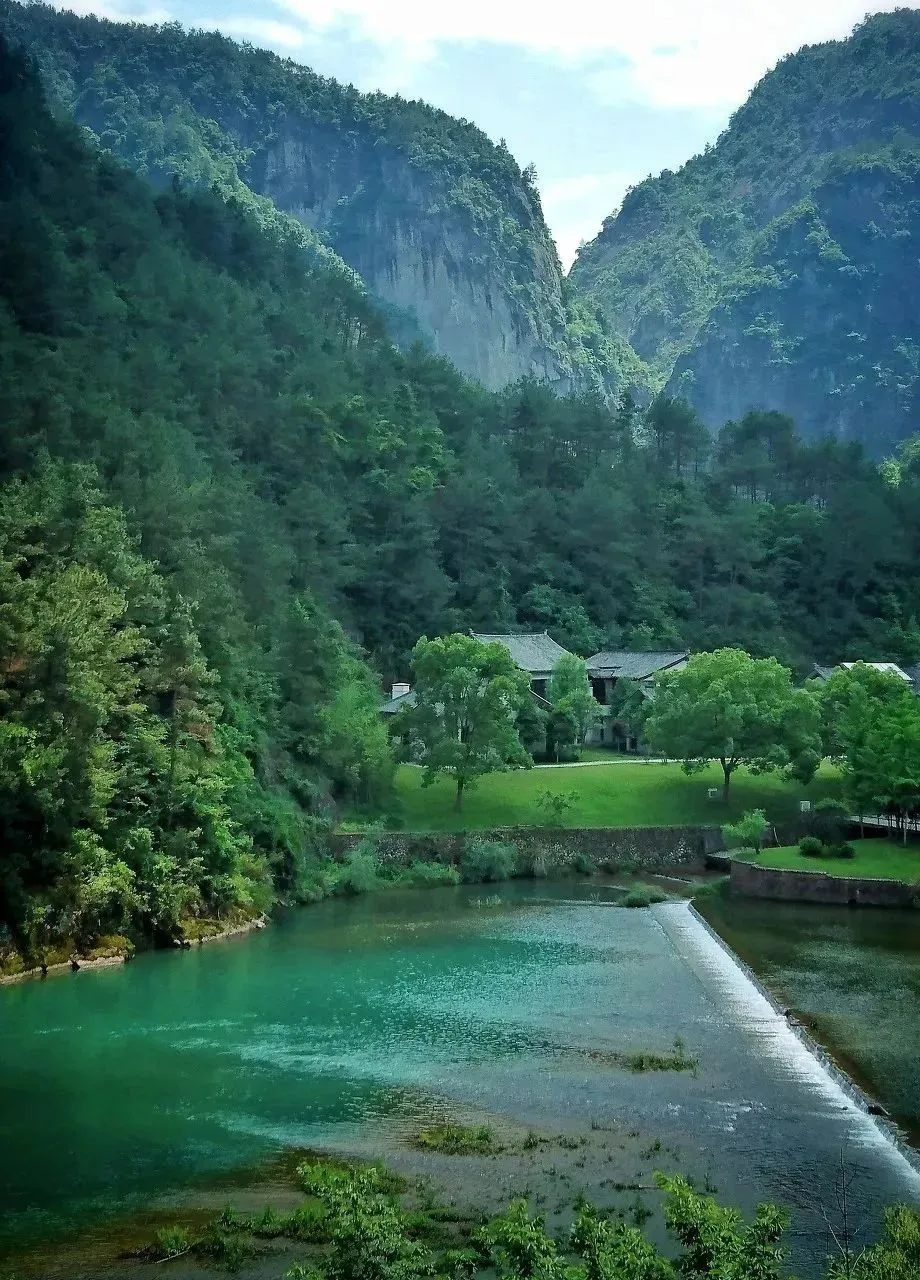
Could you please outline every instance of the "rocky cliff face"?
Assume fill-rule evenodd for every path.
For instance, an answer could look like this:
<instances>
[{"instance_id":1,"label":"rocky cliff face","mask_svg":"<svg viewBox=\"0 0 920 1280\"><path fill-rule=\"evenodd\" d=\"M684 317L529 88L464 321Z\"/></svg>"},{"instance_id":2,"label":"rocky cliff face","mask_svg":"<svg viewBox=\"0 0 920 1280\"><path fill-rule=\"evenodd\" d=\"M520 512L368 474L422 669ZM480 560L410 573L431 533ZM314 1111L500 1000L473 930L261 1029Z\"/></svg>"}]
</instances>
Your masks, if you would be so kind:
<instances>
[{"instance_id":1,"label":"rocky cliff face","mask_svg":"<svg viewBox=\"0 0 920 1280\"><path fill-rule=\"evenodd\" d=\"M920 11L901 10L867 19L849 40L811 47L785 59L756 88L714 147L676 172L648 179L627 196L619 213L606 221L600 235L580 252L571 277L573 285L653 367L658 385L687 395L712 429L752 407L784 409L812 436L828 433L861 440L877 453L912 431L914 320L903 294L919 282L909 247L913 230L914 175L910 156L920 145Z\"/></svg>"},{"instance_id":2,"label":"rocky cliff face","mask_svg":"<svg viewBox=\"0 0 920 1280\"><path fill-rule=\"evenodd\" d=\"M218 35L121 25L1 0L0 29L37 59L53 102L91 129L100 142L157 182L179 175L187 181L210 183L236 199L264 197L311 229L365 280L369 289L401 317L401 329L419 334L464 372L493 390L531 374L565 387L577 359L563 300L561 269L532 181L503 146L495 146L477 128L419 103L356 92L261 50L238 46Z\"/></svg>"},{"instance_id":3,"label":"rocky cliff face","mask_svg":"<svg viewBox=\"0 0 920 1280\"><path fill-rule=\"evenodd\" d=\"M415 171L401 152L384 144L342 152L340 142L329 130L313 131L300 124L286 127L281 137L256 153L246 169L250 185L319 234L357 271L373 293L414 323L434 351L449 358L460 370L493 390L526 376L562 383L570 371L559 265L536 199L523 185L513 193L519 231L517 261L501 262L497 245L460 206L446 198L432 204L432 179Z\"/></svg>"}]
</instances>

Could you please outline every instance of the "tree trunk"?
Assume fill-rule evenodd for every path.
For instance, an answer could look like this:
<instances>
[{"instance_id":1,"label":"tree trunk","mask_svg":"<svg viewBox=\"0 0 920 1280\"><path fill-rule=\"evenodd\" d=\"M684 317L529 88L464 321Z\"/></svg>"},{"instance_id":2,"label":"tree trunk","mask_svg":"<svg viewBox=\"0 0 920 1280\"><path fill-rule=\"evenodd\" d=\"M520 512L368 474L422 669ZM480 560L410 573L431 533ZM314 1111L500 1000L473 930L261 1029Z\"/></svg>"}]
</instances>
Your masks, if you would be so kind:
<instances>
[{"instance_id":1,"label":"tree trunk","mask_svg":"<svg viewBox=\"0 0 920 1280\"><path fill-rule=\"evenodd\" d=\"M727 803L729 794L731 771L731 766L723 760L722 763L724 779L723 784L722 799L723 803Z\"/></svg>"},{"instance_id":2,"label":"tree trunk","mask_svg":"<svg viewBox=\"0 0 920 1280\"><path fill-rule=\"evenodd\" d=\"M455 810L459 813L462 809L462 802L465 783L465 778L458 776L457 779L457 783L455 801Z\"/></svg>"}]
</instances>

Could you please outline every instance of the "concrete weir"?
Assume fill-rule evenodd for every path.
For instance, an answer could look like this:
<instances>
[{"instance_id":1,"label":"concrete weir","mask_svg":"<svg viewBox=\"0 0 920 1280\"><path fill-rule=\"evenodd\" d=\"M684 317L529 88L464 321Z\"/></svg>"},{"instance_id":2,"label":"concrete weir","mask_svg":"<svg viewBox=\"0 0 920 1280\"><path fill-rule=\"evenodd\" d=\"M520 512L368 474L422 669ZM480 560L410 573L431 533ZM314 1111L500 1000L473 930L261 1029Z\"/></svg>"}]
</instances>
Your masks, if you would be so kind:
<instances>
[{"instance_id":1,"label":"concrete weir","mask_svg":"<svg viewBox=\"0 0 920 1280\"><path fill-rule=\"evenodd\" d=\"M690 904L673 902L653 907L655 918L681 958L693 970L728 1014L755 1040L759 1055L778 1064L794 1081L813 1091L822 1102L836 1108L845 1116L849 1156L861 1152L880 1158L914 1195L920 1198L920 1158L903 1144L894 1125L869 1113L870 1101L801 1028L792 1024L755 976Z\"/></svg>"}]
</instances>

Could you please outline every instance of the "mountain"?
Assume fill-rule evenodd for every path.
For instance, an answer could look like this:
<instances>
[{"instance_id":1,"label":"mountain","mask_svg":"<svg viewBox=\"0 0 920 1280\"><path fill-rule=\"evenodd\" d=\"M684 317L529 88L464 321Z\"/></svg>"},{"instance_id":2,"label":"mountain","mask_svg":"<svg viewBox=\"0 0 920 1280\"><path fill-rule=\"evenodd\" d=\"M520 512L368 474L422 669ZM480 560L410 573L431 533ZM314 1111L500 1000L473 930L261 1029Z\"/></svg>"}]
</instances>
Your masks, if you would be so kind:
<instances>
[{"instance_id":1,"label":"mountain","mask_svg":"<svg viewBox=\"0 0 920 1280\"><path fill-rule=\"evenodd\" d=\"M259 913L277 894L308 901L330 889L319 855L335 804L390 806L393 758L379 711L382 677L405 678L416 639L461 631L544 631L582 655L604 647L707 648L734 643L796 664L882 655L910 663L920 661L920 452L915 445L882 470L835 440L808 445L780 413L752 414L713 443L680 401L657 398L642 421L629 395L615 408L599 395L559 396L531 380L492 394L419 346L400 352L382 315L354 273L307 231L243 187L173 182L154 188L71 122L48 112L37 71L0 36L0 930L0 957L63 958L114 934L173 937L190 917Z\"/></svg>"},{"instance_id":2,"label":"mountain","mask_svg":"<svg viewBox=\"0 0 920 1280\"><path fill-rule=\"evenodd\" d=\"M467 375L493 390L526 376L547 380L560 388L604 381L615 396L619 390L618 363L640 367L625 345L599 331L593 316L576 316L564 301L562 272L530 169L522 172L503 142L495 146L477 127L424 104L378 93L366 95L263 50L237 44L215 33L185 32L178 26L125 25L7 0L0 3L0 30L37 59L54 107L75 117L104 146L157 183L176 175L246 201L270 223L278 210L300 222L352 267L389 312L392 332L405 343L420 337Z\"/></svg>"},{"instance_id":3,"label":"mountain","mask_svg":"<svg viewBox=\"0 0 920 1280\"><path fill-rule=\"evenodd\" d=\"M910 301L920 287L920 265L914 252L920 146L920 11L901 10L868 18L848 39L806 48L784 59L760 82L714 146L679 170L648 179L632 190L595 240L581 249L571 274L572 287L653 367L656 384L688 397L713 429L753 408L779 408L793 415L807 437L828 433L862 442L879 455L914 429L920 320Z\"/></svg>"}]
</instances>

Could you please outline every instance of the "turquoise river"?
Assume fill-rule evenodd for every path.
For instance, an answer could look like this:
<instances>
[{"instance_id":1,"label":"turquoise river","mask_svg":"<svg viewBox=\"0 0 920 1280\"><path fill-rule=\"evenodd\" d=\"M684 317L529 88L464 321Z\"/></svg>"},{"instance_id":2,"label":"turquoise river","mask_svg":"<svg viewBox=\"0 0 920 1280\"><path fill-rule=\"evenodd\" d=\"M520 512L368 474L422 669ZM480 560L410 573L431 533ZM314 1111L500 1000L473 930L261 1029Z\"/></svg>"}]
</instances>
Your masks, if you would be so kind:
<instances>
[{"instance_id":1,"label":"turquoise river","mask_svg":"<svg viewBox=\"0 0 920 1280\"><path fill-rule=\"evenodd\" d=\"M484 888L386 893L366 899L333 901L288 914L263 932L185 952L149 954L126 966L0 989L0 1254L73 1233L166 1198L177 1204L213 1182L294 1146L376 1155L415 1170L409 1135L431 1117L471 1118L505 1130L565 1136L585 1143L585 1154L565 1168L534 1169L524 1187L496 1172L488 1189L498 1200L526 1190L546 1212L564 1216L566 1195L549 1191L551 1177L614 1207L614 1181L648 1190L654 1168L680 1169L747 1210L764 1198L783 1202L794 1215L789 1241L800 1277L820 1276L828 1242L826 1216L843 1166L863 1232L870 1238L883 1205L898 1200L920 1203L920 1178L889 1135L812 1054L685 902L624 911L585 885L516 882L490 897ZM767 953L780 987L785 973L800 1005L821 1003L807 943L841 945L840 922L780 907L778 931L762 906L752 917L718 922L729 935L759 934L753 961ZM678 1034L699 1061L699 1071L633 1073L616 1066L613 1055L634 1050L667 1051ZM903 981L913 1005L892 1014L893 1023L911 1024L898 1085L917 1091L917 987ZM898 965L916 976L920 952L914 925L912 948L901 939L888 956L887 983ZM825 1026L847 1019L846 1000L833 992ZM450 1188L451 1170L436 1159L422 1170ZM474 1201L479 1191L459 1175L454 1194ZM885 951L879 924L869 942ZM657 1191L646 1195L654 1216Z\"/></svg>"}]
</instances>

